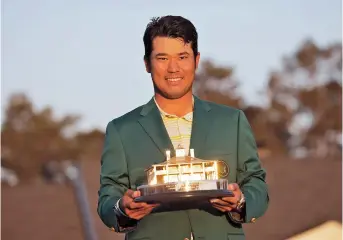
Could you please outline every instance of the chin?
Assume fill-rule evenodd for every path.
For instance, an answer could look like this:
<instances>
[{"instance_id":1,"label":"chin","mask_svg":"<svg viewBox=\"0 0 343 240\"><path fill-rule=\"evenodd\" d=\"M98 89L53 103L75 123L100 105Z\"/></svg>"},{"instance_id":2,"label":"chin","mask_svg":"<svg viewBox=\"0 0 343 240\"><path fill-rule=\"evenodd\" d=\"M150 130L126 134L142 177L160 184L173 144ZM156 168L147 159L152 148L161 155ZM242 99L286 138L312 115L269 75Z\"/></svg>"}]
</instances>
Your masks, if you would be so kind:
<instances>
[{"instance_id":1,"label":"chin","mask_svg":"<svg viewBox=\"0 0 343 240\"><path fill-rule=\"evenodd\" d=\"M162 94L165 98L170 99L177 99L181 98L187 94L189 92L165 92Z\"/></svg>"}]
</instances>

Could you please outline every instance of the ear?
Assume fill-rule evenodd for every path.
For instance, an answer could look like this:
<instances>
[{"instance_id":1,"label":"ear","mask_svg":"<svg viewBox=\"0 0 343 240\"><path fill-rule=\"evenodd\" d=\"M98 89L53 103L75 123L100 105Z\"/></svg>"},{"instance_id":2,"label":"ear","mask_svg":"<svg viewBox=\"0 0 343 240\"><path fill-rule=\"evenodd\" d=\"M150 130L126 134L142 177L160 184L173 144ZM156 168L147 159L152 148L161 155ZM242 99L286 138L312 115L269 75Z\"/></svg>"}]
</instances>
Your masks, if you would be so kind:
<instances>
[{"instance_id":1,"label":"ear","mask_svg":"<svg viewBox=\"0 0 343 240\"><path fill-rule=\"evenodd\" d=\"M147 73L151 73L151 68L150 63L146 57L144 55L144 60L143 58L146 70Z\"/></svg>"},{"instance_id":2,"label":"ear","mask_svg":"<svg viewBox=\"0 0 343 240\"><path fill-rule=\"evenodd\" d=\"M195 59L195 69L199 68L198 67L198 66L200 59L200 53L199 51Z\"/></svg>"}]
</instances>

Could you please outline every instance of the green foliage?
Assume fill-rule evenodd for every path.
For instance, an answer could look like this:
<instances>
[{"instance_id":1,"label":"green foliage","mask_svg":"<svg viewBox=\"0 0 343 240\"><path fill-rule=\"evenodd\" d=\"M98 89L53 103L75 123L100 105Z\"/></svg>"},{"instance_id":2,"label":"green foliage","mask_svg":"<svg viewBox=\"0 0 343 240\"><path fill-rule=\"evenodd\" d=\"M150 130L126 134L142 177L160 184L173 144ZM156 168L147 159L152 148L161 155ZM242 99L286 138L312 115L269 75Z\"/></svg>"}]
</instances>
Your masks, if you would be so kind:
<instances>
[{"instance_id":1,"label":"green foliage","mask_svg":"<svg viewBox=\"0 0 343 240\"><path fill-rule=\"evenodd\" d=\"M54 117L53 110L49 107L39 110L34 109L32 102L25 94L13 94L10 99L6 108L5 116L1 133L2 141L2 153L3 163L17 172L21 178L32 179L38 176L44 164L50 161L60 161L72 159L77 160L82 153L84 142L83 138L85 138L91 143L92 139L86 134L74 136L70 138L67 133L74 128L80 117L75 115L68 115L58 119Z\"/></svg>"}]
</instances>

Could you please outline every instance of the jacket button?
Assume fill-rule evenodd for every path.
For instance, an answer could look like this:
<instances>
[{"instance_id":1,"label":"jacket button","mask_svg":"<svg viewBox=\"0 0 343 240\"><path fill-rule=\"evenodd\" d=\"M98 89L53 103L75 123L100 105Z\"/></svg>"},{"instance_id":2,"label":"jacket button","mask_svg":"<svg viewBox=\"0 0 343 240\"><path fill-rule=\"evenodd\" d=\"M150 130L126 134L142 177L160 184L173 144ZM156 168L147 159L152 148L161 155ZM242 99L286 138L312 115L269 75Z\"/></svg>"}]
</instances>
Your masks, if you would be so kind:
<instances>
[{"instance_id":1,"label":"jacket button","mask_svg":"<svg viewBox=\"0 0 343 240\"><path fill-rule=\"evenodd\" d=\"M251 221L253 223L257 222L256 221L256 218L252 218Z\"/></svg>"},{"instance_id":2,"label":"jacket button","mask_svg":"<svg viewBox=\"0 0 343 240\"><path fill-rule=\"evenodd\" d=\"M111 231L115 231L114 227L111 227L110 229Z\"/></svg>"}]
</instances>

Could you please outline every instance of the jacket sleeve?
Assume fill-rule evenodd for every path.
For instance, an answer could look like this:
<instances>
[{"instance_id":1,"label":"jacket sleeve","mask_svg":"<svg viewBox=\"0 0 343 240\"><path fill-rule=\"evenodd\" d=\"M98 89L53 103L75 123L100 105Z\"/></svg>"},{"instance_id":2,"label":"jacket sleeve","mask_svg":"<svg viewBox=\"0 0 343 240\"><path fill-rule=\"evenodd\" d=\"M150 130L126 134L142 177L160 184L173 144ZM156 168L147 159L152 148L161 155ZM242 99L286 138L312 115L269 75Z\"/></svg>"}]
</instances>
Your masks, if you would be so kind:
<instances>
[{"instance_id":1,"label":"jacket sleeve","mask_svg":"<svg viewBox=\"0 0 343 240\"><path fill-rule=\"evenodd\" d=\"M118 132L113 121L108 123L106 129L104 146L101 158L100 187L98 194L98 202L97 211L100 218L107 227L118 232L125 232L135 227L137 222L132 219L127 226L120 226L118 220L117 214L115 213L114 208L117 202L124 194L129 187L129 179L125 154L121 140Z\"/></svg>"},{"instance_id":2,"label":"jacket sleeve","mask_svg":"<svg viewBox=\"0 0 343 240\"><path fill-rule=\"evenodd\" d=\"M251 127L244 113L240 111L238 119L237 152L238 163L237 168L237 182L241 189L245 197L246 204L245 202L244 217L239 221L244 223L253 222L264 214L268 208L269 202L268 188L265 181L266 175L266 171L261 167L256 144ZM231 214L230 218L234 220L236 219L233 214Z\"/></svg>"}]
</instances>

